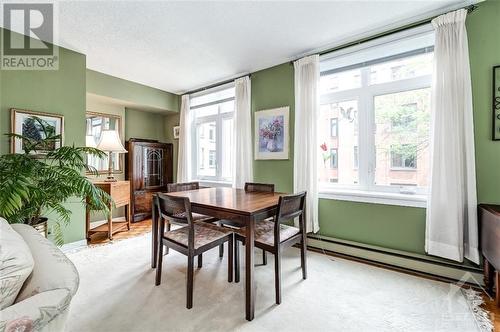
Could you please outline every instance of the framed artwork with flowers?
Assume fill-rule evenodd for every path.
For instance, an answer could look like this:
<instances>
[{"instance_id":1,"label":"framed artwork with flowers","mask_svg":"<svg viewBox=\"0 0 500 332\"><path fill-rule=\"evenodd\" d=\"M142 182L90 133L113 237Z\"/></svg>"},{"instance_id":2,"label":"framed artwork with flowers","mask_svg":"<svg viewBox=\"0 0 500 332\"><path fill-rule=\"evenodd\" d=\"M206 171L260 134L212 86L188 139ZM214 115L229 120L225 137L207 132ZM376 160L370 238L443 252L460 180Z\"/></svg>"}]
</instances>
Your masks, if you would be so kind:
<instances>
[{"instance_id":1,"label":"framed artwork with flowers","mask_svg":"<svg viewBox=\"0 0 500 332\"><path fill-rule=\"evenodd\" d=\"M259 111L255 113L255 160L289 159L289 107L281 107L273 109Z\"/></svg>"}]
</instances>

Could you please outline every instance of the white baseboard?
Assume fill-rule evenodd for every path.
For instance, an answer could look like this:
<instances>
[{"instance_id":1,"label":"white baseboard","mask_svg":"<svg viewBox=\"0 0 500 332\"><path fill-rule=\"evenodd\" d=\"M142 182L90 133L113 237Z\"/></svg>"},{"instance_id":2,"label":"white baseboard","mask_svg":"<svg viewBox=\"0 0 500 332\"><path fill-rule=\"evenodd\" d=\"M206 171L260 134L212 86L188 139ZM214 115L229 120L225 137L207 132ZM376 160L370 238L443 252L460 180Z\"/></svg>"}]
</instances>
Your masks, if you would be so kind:
<instances>
[{"instance_id":1,"label":"white baseboard","mask_svg":"<svg viewBox=\"0 0 500 332\"><path fill-rule=\"evenodd\" d=\"M467 282L476 284L479 286L484 286L483 275L480 268L470 268L452 263L447 264L435 258L417 254L405 253L380 247L370 246L358 243L320 236L308 237L308 246L361 259L408 270L446 278L462 282Z\"/></svg>"},{"instance_id":2,"label":"white baseboard","mask_svg":"<svg viewBox=\"0 0 500 332\"><path fill-rule=\"evenodd\" d=\"M60 247L61 251L62 251L65 253L82 248L87 247L87 241L88 240L84 239L82 240L81 240L65 244Z\"/></svg>"}]
</instances>

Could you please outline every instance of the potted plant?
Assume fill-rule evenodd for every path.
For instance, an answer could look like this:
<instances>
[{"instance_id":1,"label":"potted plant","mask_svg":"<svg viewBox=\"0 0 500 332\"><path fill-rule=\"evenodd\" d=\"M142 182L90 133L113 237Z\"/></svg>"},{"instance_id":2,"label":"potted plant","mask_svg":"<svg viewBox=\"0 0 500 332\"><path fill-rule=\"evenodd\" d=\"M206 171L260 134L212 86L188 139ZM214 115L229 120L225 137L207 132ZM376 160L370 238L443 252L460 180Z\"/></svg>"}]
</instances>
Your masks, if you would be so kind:
<instances>
[{"instance_id":1,"label":"potted plant","mask_svg":"<svg viewBox=\"0 0 500 332\"><path fill-rule=\"evenodd\" d=\"M61 141L61 136L54 133L46 122L36 117L32 117L42 132L41 138L36 140L27 136L12 134L5 134L12 139L18 139L22 140L23 153L11 153L0 156L0 216L4 217L9 223L23 223L31 225L40 231L46 233L47 215L56 215L57 219L53 226L53 236L56 244L62 245L64 241L61 226L69 224L72 211L65 207L67 200L74 197L81 199L89 210L109 212L108 204L112 201L109 195L92 184L90 180L84 176L86 170L92 174L97 174L97 170L86 163L86 155L93 155L99 157L105 156L104 152L95 148L68 146L63 146L56 148L54 142ZM47 146L51 149L40 155L39 150L47 150Z\"/></svg>"}]
</instances>

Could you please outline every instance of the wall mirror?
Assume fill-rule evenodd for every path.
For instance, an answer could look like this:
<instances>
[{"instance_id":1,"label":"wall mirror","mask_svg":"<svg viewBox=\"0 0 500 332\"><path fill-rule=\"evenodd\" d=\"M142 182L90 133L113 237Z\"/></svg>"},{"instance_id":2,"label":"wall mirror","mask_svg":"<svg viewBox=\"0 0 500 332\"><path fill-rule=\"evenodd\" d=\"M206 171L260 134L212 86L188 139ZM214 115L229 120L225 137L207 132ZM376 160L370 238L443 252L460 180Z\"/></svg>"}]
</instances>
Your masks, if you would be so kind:
<instances>
[{"instance_id":1,"label":"wall mirror","mask_svg":"<svg viewBox=\"0 0 500 332\"><path fill-rule=\"evenodd\" d=\"M86 147L96 147L100 140L102 130L116 130L123 142L122 122L122 118L118 115L90 112L86 112ZM87 158L87 163L91 166L96 168L100 174L107 173L108 169L108 157L100 158L88 155ZM123 171L124 158L122 154L113 153L112 155L113 173L122 173Z\"/></svg>"}]
</instances>

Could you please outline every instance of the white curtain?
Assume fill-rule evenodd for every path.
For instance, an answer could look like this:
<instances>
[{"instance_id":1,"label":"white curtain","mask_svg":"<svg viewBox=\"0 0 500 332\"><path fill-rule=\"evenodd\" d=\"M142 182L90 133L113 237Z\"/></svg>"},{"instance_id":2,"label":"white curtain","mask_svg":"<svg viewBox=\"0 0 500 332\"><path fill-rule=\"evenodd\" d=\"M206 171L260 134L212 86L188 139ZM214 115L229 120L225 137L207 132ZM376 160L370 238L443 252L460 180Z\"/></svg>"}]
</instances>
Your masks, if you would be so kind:
<instances>
[{"instance_id":1,"label":"white curtain","mask_svg":"<svg viewBox=\"0 0 500 332\"><path fill-rule=\"evenodd\" d=\"M315 232L319 231L318 211L318 175L317 171L318 161L318 131L317 133L319 114L319 55L313 55L298 60L294 62L295 76L295 119L294 152L294 192L307 191L306 208L306 228L308 232Z\"/></svg>"},{"instance_id":2,"label":"white curtain","mask_svg":"<svg viewBox=\"0 0 500 332\"><path fill-rule=\"evenodd\" d=\"M426 236L426 253L462 262L464 257L479 264L478 239L477 206L474 149L472 96L467 37L465 22L467 11L463 9L440 16L432 21L436 33L434 57L434 78L432 87L431 154L431 169L430 194L427 205Z\"/></svg>"},{"instance_id":3,"label":"white curtain","mask_svg":"<svg viewBox=\"0 0 500 332\"><path fill-rule=\"evenodd\" d=\"M193 118L190 109L190 102L189 95L183 95L181 99L180 120L179 124L180 128L179 133L178 164L177 175L177 182L187 182L191 180L191 140L192 126Z\"/></svg>"},{"instance_id":4,"label":"white curtain","mask_svg":"<svg viewBox=\"0 0 500 332\"><path fill-rule=\"evenodd\" d=\"M244 188L245 182L253 182L253 177L252 131L251 130L251 108L250 104L251 92L251 79L247 76L235 80L235 106L233 134L234 149L233 172L233 188Z\"/></svg>"}]
</instances>

